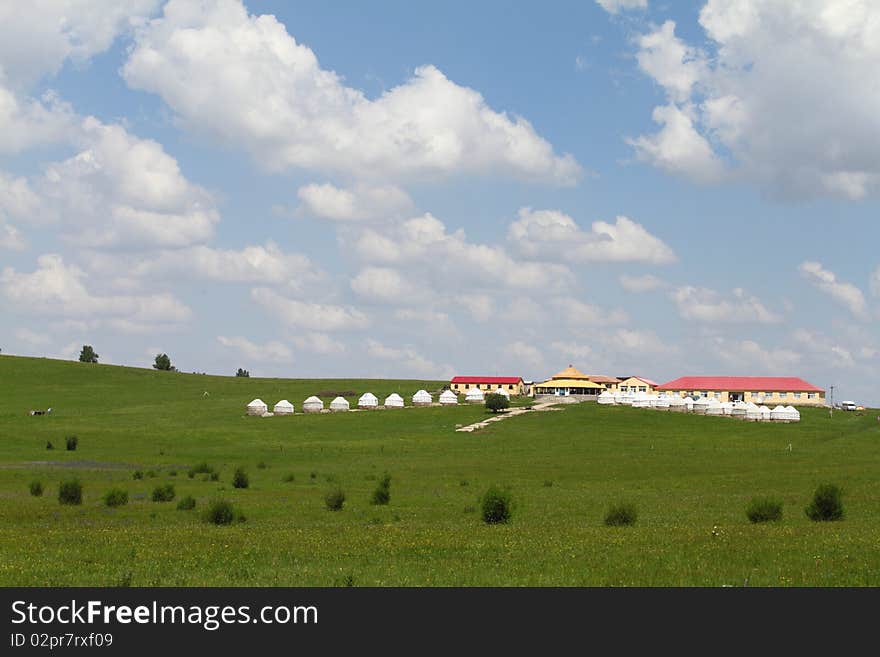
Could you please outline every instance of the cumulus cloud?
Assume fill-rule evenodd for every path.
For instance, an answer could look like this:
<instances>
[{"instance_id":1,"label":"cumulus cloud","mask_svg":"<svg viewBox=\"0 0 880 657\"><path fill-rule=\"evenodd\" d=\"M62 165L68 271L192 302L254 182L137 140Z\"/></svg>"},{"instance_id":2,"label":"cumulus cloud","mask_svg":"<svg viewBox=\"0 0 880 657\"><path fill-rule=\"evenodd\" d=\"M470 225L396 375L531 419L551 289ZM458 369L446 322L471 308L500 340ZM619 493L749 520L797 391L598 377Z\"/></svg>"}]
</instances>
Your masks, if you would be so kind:
<instances>
[{"instance_id":1,"label":"cumulus cloud","mask_svg":"<svg viewBox=\"0 0 880 657\"><path fill-rule=\"evenodd\" d=\"M880 63L880 5L869 0L854 0L844 3L831 0L707 0L698 17L705 37L705 52L688 45L675 35L675 23L668 21L637 40L639 68L664 88L667 102L654 110L654 120L663 126L659 132L630 140L638 157L665 169L704 182L726 177L753 181L772 195L794 199L824 194L857 200L880 191L880 90L863 82L873 78Z\"/></svg>"},{"instance_id":2,"label":"cumulus cloud","mask_svg":"<svg viewBox=\"0 0 880 657\"><path fill-rule=\"evenodd\" d=\"M398 216L412 208L413 204L408 194L397 186L391 185L374 186L361 183L351 188L340 188L328 183L323 184L310 184L299 188L297 195L301 202L300 211L306 214L336 221L360 221L370 219L380 219Z\"/></svg>"},{"instance_id":3,"label":"cumulus cloud","mask_svg":"<svg viewBox=\"0 0 880 657\"><path fill-rule=\"evenodd\" d=\"M27 328L20 328L15 331L16 339L29 345L36 346L45 346L51 342L50 336L33 331Z\"/></svg>"},{"instance_id":4,"label":"cumulus cloud","mask_svg":"<svg viewBox=\"0 0 880 657\"><path fill-rule=\"evenodd\" d=\"M451 378L454 374L454 370L449 364L439 364L425 357L414 348L410 346L400 347L391 347L373 339L367 339L366 344L366 354L373 358L392 361L409 373L423 377L444 380Z\"/></svg>"},{"instance_id":5,"label":"cumulus cloud","mask_svg":"<svg viewBox=\"0 0 880 657\"><path fill-rule=\"evenodd\" d=\"M602 336L602 341L614 350L628 353L649 354L666 354L677 351L677 346L664 341L653 331L642 329L628 329L622 328Z\"/></svg>"},{"instance_id":6,"label":"cumulus cloud","mask_svg":"<svg viewBox=\"0 0 880 657\"><path fill-rule=\"evenodd\" d=\"M731 296L726 297L714 290L691 286L683 286L671 291L671 297L676 306L681 317L685 319L706 322L729 323L777 323L783 320L781 316L767 308L757 297L749 295L741 288L734 289Z\"/></svg>"},{"instance_id":7,"label":"cumulus cloud","mask_svg":"<svg viewBox=\"0 0 880 657\"><path fill-rule=\"evenodd\" d=\"M18 2L0 3L0 70L10 82L22 86L32 83L43 76L56 73L67 59L82 63L110 47L118 35L139 23L156 9L160 0L62 0L32 0L24 11Z\"/></svg>"},{"instance_id":8,"label":"cumulus cloud","mask_svg":"<svg viewBox=\"0 0 880 657\"><path fill-rule=\"evenodd\" d=\"M594 350L590 345L567 341L552 341L550 347L554 350L571 359L576 360L585 361L593 359L594 355Z\"/></svg>"},{"instance_id":9,"label":"cumulus cloud","mask_svg":"<svg viewBox=\"0 0 880 657\"><path fill-rule=\"evenodd\" d=\"M652 291L664 287L666 283L655 276L649 274L637 276L624 274L619 277L619 281L622 287L629 292L640 293Z\"/></svg>"},{"instance_id":10,"label":"cumulus cloud","mask_svg":"<svg viewBox=\"0 0 880 657\"><path fill-rule=\"evenodd\" d=\"M418 299L420 295L418 289L407 280L395 269L384 267L367 267L358 274L351 282L351 288L360 297L373 301L398 304Z\"/></svg>"},{"instance_id":11,"label":"cumulus cloud","mask_svg":"<svg viewBox=\"0 0 880 657\"><path fill-rule=\"evenodd\" d=\"M27 242L16 227L5 222L0 217L0 249L16 251L24 251L27 247Z\"/></svg>"},{"instance_id":12,"label":"cumulus cloud","mask_svg":"<svg viewBox=\"0 0 880 657\"><path fill-rule=\"evenodd\" d=\"M426 177L456 173L490 173L542 180L565 185L576 182L581 168L571 155L559 156L525 119L491 109L478 91L457 85L434 66L421 66L408 80L371 101L362 91L345 85L339 74L321 67L313 51L298 42L273 15L250 15L239 0L208 0L197 4L172 0L164 6L163 15L139 30L121 73L131 87L159 94L185 124L249 151L257 161L276 171L294 167L354 175L359 178Z\"/></svg>"},{"instance_id":13,"label":"cumulus cloud","mask_svg":"<svg viewBox=\"0 0 880 657\"><path fill-rule=\"evenodd\" d=\"M346 352L346 345L325 333L315 332L308 332L308 333L292 336L291 340L298 348L302 350L324 355L336 355Z\"/></svg>"},{"instance_id":14,"label":"cumulus cloud","mask_svg":"<svg viewBox=\"0 0 880 657\"><path fill-rule=\"evenodd\" d=\"M820 262L806 261L799 266L800 274L813 286L846 308L856 317L863 319L868 318L868 307L864 296L861 290L853 284L839 281L834 273L823 268Z\"/></svg>"},{"instance_id":15,"label":"cumulus cloud","mask_svg":"<svg viewBox=\"0 0 880 657\"><path fill-rule=\"evenodd\" d=\"M628 315L621 309L607 309L573 298L561 297L550 300L550 305L557 314L564 321L572 328L606 326L623 323L628 320Z\"/></svg>"},{"instance_id":16,"label":"cumulus cloud","mask_svg":"<svg viewBox=\"0 0 880 657\"><path fill-rule=\"evenodd\" d=\"M51 92L47 93L40 99L21 97L3 85L3 78L0 74L0 154L15 154L37 146L66 141L70 130L75 126L75 115L68 104L62 102Z\"/></svg>"},{"instance_id":17,"label":"cumulus cloud","mask_svg":"<svg viewBox=\"0 0 880 657\"><path fill-rule=\"evenodd\" d=\"M601 6L606 11L611 14L616 14L622 11L638 9L646 9L648 6L648 0L596 0L597 4Z\"/></svg>"},{"instance_id":18,"label":"cumulus cloud","mask_svg":"<svg viewBox=\"0 0 880 657\"><path fill-rule=\"evenodd\" d=\"M514 361L535 369L545 367L545 361L542 353L536 346L520 341L516 341L506 345L503 349L506 354L514 359Z\"/></svg>"},{"instance_id":19,"label":"cumulus cloud","mask_svg":"<svg viewBox=\"0 0 880 657\"><path fill-rule=\"evenodd\" d=\"M599 221L593 223L589 232L584 230L569 216L556 210L542 210L534 211L530 208L520 208L519 219L509 226L508 237L521 253L530 256L547 256L557 259L561 257L568 261L581 263L598 262L639 262L655 264L667 264L675 261L676 257L671 248L636 222L624 216L618 216L613 224Z\"/></svg>"},{"instance_id":20,"label":"cumulus cloud","mask_svg":"<svg viewBox=\"0 0 880 657\"><path fill-rule=\"evenodd\" d=\"M192 314L189 308L170 294L164 293L137 296L103 295L92 292L86 285L87 278L86 273L74 266L66 264L60 255L49 254L38 257L38 268L32 273L20 273L9 267L4 268L0 276L0 289L7 300L22 312L51 316L102 320L119 328L134 330L138 325L162 323L180 323L189 320Z\"/></svg>"},{"instance_id":21,"label":"cumulus cloud","mask_svg":"<svg viewBox=\"0 0 880 657\"><path fill-rule=\"evenodd\" d=\"M260 344L255 343L243 337L235 337L217 336L217 341L225 347L235 350L249 361L264 362L291 362L293 354L290 349L285 345L278 341L271 341Z\"/></svg>"},{"instance_id":22,"label":"cumulus cloud","mask_svg":"<svg viewBox=\"0 0 880 657\"><path fill-rule=\"evenodd\" d=\"M869 286L870 284L871 293L876 297L880 297L880 266L878 266L871 275Z\"/></svg>"},{"instance_id":23,"label":"cumulus cloud","mask_svg":"<svg viewBox=\"0 0 880 657\"><path fill-rule=\"evenodd\" d=\"M715 353L730 367L737 371L753 373L764 373L768 375L790 373L800 366L803 356L799 353L787 348L768 348L753 340L733 341L717 338L713 343Z\"/></svg>"},{"instance_id":24,"label":"cumulus cloud","mask_svg":"<svg viewBox=\"0 0 880 657\"><path fill-rule=\"evenodd\" d=\"M303 301L286 297L268 288L256 288L251 291L251 299L289 327L306 329L320 332L331 331L359 330L369 327L369 318L362 312L354 308Z\"/></svg>"}]
</instances>

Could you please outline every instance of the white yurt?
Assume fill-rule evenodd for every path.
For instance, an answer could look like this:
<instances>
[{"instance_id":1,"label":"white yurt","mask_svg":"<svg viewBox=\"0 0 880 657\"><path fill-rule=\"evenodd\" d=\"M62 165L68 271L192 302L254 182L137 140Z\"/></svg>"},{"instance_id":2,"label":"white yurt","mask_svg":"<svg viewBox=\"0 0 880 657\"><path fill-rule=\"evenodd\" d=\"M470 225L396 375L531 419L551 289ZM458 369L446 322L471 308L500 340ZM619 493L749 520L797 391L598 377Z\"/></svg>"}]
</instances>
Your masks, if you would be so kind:
<instances>
[{"instance_id":1,"label":"white yurt","mask_svg":"<svg viewBox=\"0 0 880 657\"><path fill-rule=\"evenodd\" d=\"M478 388L473 388L468 390L465 397L465 401L469 403L483 403L485 398L484 394L482 390Z\"/></svg>"},{"instance_id":2,"label":"white yurt","mask_svg":"<svg viewBox=\"0 0 880 657\"><path fill-rule=\"evenodd\" d=\"M373 393L367 392L360 397L358 401L358 408L363 409L376 409L378 406L378 399Z\"/></svg>"},{"instance_id":3,"label":"white yurt","mask_svg":"<svg viewBox=\"0 0 880 657\"><path fill-rule=\"evenodd\" d=\"M458 405L458 396L451 390L446 390L439 396L439 401L441 405Z\"/></svg>"},{"instance_id":4,"label":"white yurt","mask_svg":"<svg viewBox=\"0 0 880 657\"><path fill-rule=\"evenodd\" d=\"M598 395L597 399L597 403L603 405L614 405L615 401L613 396L607 389Z\"/></svg>"},{"instance_id":5,"label":"white yurt","mask_svg":"<svg viewBox=\"0 0 880 657\"><path fill-rule=\"evenodd\" d=\"M669 398L669 410L676 412L685 412L686 408L685 399L678 395L674 395Z\"/></svg>"},{"instance_id":6,"label":"white yurt","mask_svg":"<svg viewBox=\"0 0 880 657\"><path fill-rule=\"evenodd\" d=\"M396 393L392 393L385 399L384 403L385 409L395 409L404 407L404 400L400 395Z\"/></svg>"},{"instance_id":7,"label":"white yurt","mask_svg":"<svg viewBox=\"0 0 880 657\"><path fill-rule=\"evenodd\" d=\"M623 405L627 405L632 406L636 396L632 393L627 391L628 392L621 392L620 394L619 403Z\"/></svg>"},{"instance_id":8,"label":"white yurt","mask_svg":"<svg viewBox=\"0 0 880 657\"><path fill-rule=\"evenodd\" d=\"M771 409L764 405L759 406L760 418L761 421L771 421Z\"/></svg>"},{"instance_id":9,"label":"white yurt","mask_svg":"<svg viewBox=\"0 0 880 657\"><path fill-rule=\"evenodd\" d=\"M689 396L686 396L683 401L686 412L693 412L694 404L694 399Z\"/></svg>"},{"instance_id":10,"label":"white yurt","mask_svg":"<svg viewBox=\"0 0 880 657\"><path fill-rule=\"evenodd\" d=\"M433 398L428 392L423 389L421 389L414 394L412 398L412 402L414 406L429 406L433 402Z\"/></svg>"},{"instance_id":11,"label":"white yurt","mask_svg":"<svg viewBox=\"0 0 880 657\"><path fill-rule=\"evenodd\" d=\"M761 419L761 414L760 409L758 405L752 402L747 402L746 406L745 419L747 420L756 421Z\"/></svg>"},{"instance_id":12,"label":"white yurt","mask_svg":"<svg viewBox=\"0 0 880 657\"><path fill-rule=\"evenodd\" d=\"M722 410L722 414L726 416L730 416L732 414L733 404L732 402L722 402L721 405Z\"/></svg>"},{"instance_id":13,"label":"white yurt","mask_svg":"<svg viewBox=\"0 0 880 657\"><path fill-rule=\"evenodd\" d=\"M700 397L693 401L692 408L692 413L700 415L705 415L710 404L710 399L705 397Z\"/></svg>"},{"instance_id":14,"label":"white yurt","mask_svg":"<svg viewBox=\"0 0 880 657\"><path fill-rule=\"evenodd\" d=\"M708 400L708 404L705 410L705 414L713 416L719 416L723 415L723 411L722 404L717 398L711 398Z\"/></svg>"},{"instance_id":15,"label":"white yurt","mask_svg":"<svg viewBox=\"0 0 880 657\"><path fill-rule=\"evenodd\" d=\"M785 407L786 414L789 421L798 422L800 421L800 414L798 410L794 407L790 405Z\"/></svg>"},{"instance_id":16,"label":"white yurt","mask_svg":"<svg viewBox=\"0 0 880 657\"><path fill-rule=\"evenodd\" d=\"M633 408L650 408L650 399L647 393L639 392L634 395L633 400L631 404Z\"/></svg>"},{"instance_id":17,"label":"white yurt","mask_svg":"<svg viewBox=\"0 0 880 657\"><path fill-rule=\"evenodd\" d=\"M744 401L737 401L733 403L731 411L731 416L740 419L745 419L748 406Z\"/></svg>"},{"instance_id":18,"label":"white yurt","mask_svg":"<svg viewBox=\"0 0 880 657\"><path fill-rule=\"evenodd\" d=\"M317 413L321 412L324 408L324 404L322 400L316 396L310 396L304 401L302 405L302 409L303 413Z\"/></svg>"},{"instance_id":19,"label":"white yurt","mask_svg":"<svg viewBox=\"0 0 880 657\"><path fill-rule=\"evenodd\" d=\"M275 404L273 411L275 415L294 415L294 407L292 403L285 399L284 399Z\"/></svg>"},{"instance_id":20,"label":"white yurt","mask_svg":"<svg viewBox=\"0 0 880 657\"><path fill-rule=\"evenodd\" d=\"M657 410L669 410L671 405L671 398L665 395L661 395L656 398L653 403L653 407Z\"/></svg>"},{"instance_id":21,"label":"white yurt","mask_svg":"<svg viewBox=\"0 0 880 657\"><path fill-rule=\"evenodd\" d=\"M782 405L778 405L771 410L771 420L776 421L783 421L787 419L786 407Z\"/></svg>"},{"instance_id":22,"label":"white yurt","mask_svg":"<svg viewBox=\"0 0 880 657\"><path fill-rule=\"evenodd\" d=\"M509 399L510 395L508 391L499 386L497 389L491 391L492 394L498 394L503 396Z\"/></svg>"},{"instance_id":23,"label":"white yurt","mask_svg":"<svg viewBox=\"0 0 880 657\"><path fill-rule=\"evenodd\" d=\"M261 399L257 398L252 401L247 405L246 409L247 415L257 416L261 416L268 411L268 407Z\"/></svg>"},{"instance_id":24,"label":"white yurt","mask_svg":"<svg viewBox=\"0 0 880 657\"><path fill-rule=\"evenodd\" d=\"M333 412L344 412L350 410L350 404L347 399L338 395L330 404L330 410Z\"/></svg>"}]
</instances>

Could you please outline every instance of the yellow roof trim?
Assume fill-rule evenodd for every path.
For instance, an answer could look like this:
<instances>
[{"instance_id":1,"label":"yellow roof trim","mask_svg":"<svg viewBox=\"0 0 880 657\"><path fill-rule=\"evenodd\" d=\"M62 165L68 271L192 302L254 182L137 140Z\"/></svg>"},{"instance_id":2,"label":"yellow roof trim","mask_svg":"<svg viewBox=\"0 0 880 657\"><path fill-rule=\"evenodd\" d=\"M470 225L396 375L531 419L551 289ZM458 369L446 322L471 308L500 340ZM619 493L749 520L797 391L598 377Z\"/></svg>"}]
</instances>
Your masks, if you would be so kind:
<instances>
[{"instance_id":1,"label":"yellow roof trim","mask_svg":"<svg viewBox=\"0 0 880 657\"><path fill-rule=\"evenodd\" d=\"M534 384L535 389L544 387L553 388L559 387L562 388L586 388L603 389L607 386L603 384L594 382L589 380L565 378L566 379L558 379L554 378L543 382Z\"/></svg>"}]
</instances>

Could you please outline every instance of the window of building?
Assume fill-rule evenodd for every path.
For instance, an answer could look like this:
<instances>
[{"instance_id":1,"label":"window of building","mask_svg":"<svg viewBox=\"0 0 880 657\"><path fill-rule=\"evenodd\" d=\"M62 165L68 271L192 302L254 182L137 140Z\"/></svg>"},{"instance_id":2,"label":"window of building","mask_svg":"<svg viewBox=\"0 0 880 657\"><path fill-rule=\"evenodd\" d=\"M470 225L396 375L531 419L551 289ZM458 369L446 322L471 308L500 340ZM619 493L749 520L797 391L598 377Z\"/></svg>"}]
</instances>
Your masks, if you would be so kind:
<instances>
[{"instance_id":1,"label":"window of building","mask_svg":"<svg viewBox=\"0 0 880 657\"><path fill-rule=\"evenodd\" d=\"M807 393L807 397L808 399L812 399L816 397L815 393Z\"/></svg>"},{"instance_id":2,"label":"window of building","mask_svg":"<svg viewBox=\"0 0 880 657\"><path fill-rule=\"evenodd\" d=\"M513 385L511 384L509 385L508 386L508 390L513 390Z\"/></svg>"},{"instance_id":3,"label":"window of building","mask_svg":"<svg viewBox=\"0 0 880 657\"><path fill-rule=\"evenodd\" d=\"M709 391L706 393L708 397L714 397L715 395L714 391Z\"/></svg>"},{"instance_id":4,"label":"window of building","mask_svg":"<svg viewBox=\"0 0 880 657\"><path fill-rule=\"evenodd\" d=\"M469 389L469 384L465 384L465 389Z\"/></svg>"},{"instance_id":5,"label":"window of building","mask_svg":"<svg viewBox=\"0 0 880 657\"><path fill-rule=\"evenodd\" d=\"M623 392L628 392L628 386L620 386L620 391Z\"/></svg>"},{"instance_id":6,"label":"window of building","mask_svg":"<svg viewBox=\"0 0 880 657\"><path fill-rule=\"evenodd\" d=\"M641 392L646 392L646 386L639 386L638 391Z\"/></svg>"}]
</instances>

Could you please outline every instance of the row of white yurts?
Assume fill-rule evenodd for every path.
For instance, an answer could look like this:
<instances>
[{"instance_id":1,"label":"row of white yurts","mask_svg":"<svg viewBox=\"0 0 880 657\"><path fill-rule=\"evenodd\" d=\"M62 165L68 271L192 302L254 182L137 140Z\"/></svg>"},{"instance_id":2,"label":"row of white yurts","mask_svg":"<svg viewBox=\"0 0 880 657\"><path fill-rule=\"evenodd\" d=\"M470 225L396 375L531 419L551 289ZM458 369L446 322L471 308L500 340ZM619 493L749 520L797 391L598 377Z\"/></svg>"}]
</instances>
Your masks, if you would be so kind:
<instances>
[{"instance_id":1,"label":"row of white yurts","mask_svg":"<svg viewBox=\"0 0 880 657\"><path fill-rule=\"evenodd\" d=\"M404 408L404 398L397 393L392 393L385 398L384 403L380 406L378 398L372 392L365 392L358 400L358 408L366 410L383 408L388 409ZM316 396L309 396L302 404L302 413L319 413L325 410L325 402ZM245 409L248 415L259 416L270 415L267 404L258 398L250 402ZM420 389L411 398L412 406L429 406L433 404L433 396L424 389ZM290 415L294 414L295 409L293 404L284 398L276 404L271 415ZM342 412L350 410L350 402L342 396L338 396L329 403L329 411L334 412ZM458 396L450 390L445 390L439 397L439 404L444 405L458 405ZM470 391L466 398L468 402L478 401L482 402L484 398L481 390ZM474 392L479 393L479 400L475 398ZM509 396L505 391L501 391L505 396Z\"/></svg>"},{"instance_id":2,"label":"row of white yurts","mask_svg":"<svg viewBox=\"0 0 880 657\"><path fill-rule=\"evenodd\" d=\"M766 406L759 406L751 402L721 402L715 398L699 397L695 399L676 395L617 392L606 391L597 396L597 403L604 405L627 405L637 408L648 408L658 410L667 410L675 412L686 412L700 415L725 416L754 421L769 421L796 422L800 421L800 413L795 407L778 405L772 409Z\"/></svg>"}]
</instances>

